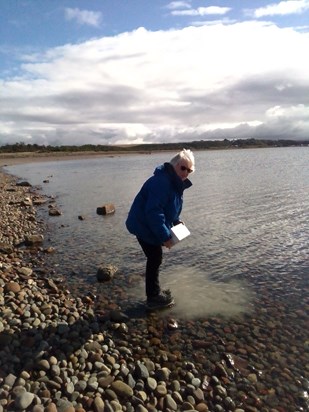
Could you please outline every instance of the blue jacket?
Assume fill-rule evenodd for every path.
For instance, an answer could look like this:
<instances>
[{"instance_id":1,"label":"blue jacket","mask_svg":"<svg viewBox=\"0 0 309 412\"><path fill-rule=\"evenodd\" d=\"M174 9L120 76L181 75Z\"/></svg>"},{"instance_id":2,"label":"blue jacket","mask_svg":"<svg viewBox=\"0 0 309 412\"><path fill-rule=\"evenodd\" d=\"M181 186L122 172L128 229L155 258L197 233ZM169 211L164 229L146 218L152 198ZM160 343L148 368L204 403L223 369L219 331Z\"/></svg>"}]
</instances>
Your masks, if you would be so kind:
<instances>
[{"instance_id":1,"label":"blue jacket","mask_svg":"<svg viewBox=\"0 0 309 412\"><path fill-rule=\"evenodd\" d=\"M183 199L183 191L193 185L189 179L182 181L176 173L173 167L170 163L166 163L156 168L153 175L143 185L133 202L126 221L126 226L129 232L133 234L147 243L157 245L161 245L166 241L171 238L170 228L177 223L182 209Z\"/></svg>"}]
</instances>

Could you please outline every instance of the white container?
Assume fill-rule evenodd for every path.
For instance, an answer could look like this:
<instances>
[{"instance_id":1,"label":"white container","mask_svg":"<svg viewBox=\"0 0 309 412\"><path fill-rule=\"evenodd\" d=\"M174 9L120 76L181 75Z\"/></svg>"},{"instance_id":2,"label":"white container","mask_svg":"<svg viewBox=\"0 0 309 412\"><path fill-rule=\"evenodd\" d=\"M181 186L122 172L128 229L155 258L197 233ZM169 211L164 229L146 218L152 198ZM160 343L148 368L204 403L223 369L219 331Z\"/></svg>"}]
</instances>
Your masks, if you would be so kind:
<instances>
[{"instance_id":1,"label":"white container","mask_svg":"<svg viewBox=\"0 0 309 412\"><path fill-rule=\"evenodd\" d=\"M186 226L182 223L172 227L171 230L173 244L176 244L184 239L190 235L190 232Z\"/></svg>"}]
</instances>

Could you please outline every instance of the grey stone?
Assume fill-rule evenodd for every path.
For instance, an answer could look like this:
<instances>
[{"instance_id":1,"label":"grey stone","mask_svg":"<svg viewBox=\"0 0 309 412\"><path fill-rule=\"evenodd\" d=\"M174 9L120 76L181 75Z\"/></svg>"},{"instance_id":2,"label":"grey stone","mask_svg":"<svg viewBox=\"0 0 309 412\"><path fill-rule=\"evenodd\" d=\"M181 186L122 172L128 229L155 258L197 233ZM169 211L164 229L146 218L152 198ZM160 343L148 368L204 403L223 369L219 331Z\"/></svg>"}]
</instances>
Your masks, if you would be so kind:
<instances>
[{"instance_id":1,"label":"grey stone","mask_svg":"<svg viewBox=\"0 0 309 412\"><path fill-rule=\"evenodd\" d=\"M147 386L150 391L154 391L155 390L157 386L157 382L154 378L150 377L148 377L146 383L147 381Z\"/></svg>"},{"instance_id":2,"label":"grey stone","mask_svg":"<svg viewBox=\"0 0 309 412\"><path fill-rule=\"evenodd\" d=\"M106 203L108 204L104 204L103 206L97 207L97 214L102 215L106 215L115 213L115 208L114 204L110 203Z\"/></svg>"},{"instance_id":3,"label":"grey stone","mask_svg":"<svg viewBox=\"0 0 309 412\"><path fill-rule=\"evenodd\" d=\"M97 270L97 279L99 282L103 282L110 281L114 276L118 269L116 266L109 264L105 265L100 265Z\"/></svg>"},{"instance_id":4,"label":"grey stone","mask_svg":"<svg viewBox=\"0 0 309 412\"><path fill-rule=\"evenodd\" d=\"M34 398L34 394L32 393L27 392L23 392L19 394L18 394L15 399L15 404L16 408L23 410L28 408L31 404Z\"/></svg>"},{"instance_id":5,"label":"grey stone","mask_svg":"<svg viewBox=\"0 0 309 412\"><path fill-rule=\"evenodd\" d=\"M19 187L32 187L32 185L27 181L19 181L21 182L16 182L16 186Z\"/></svg>"},{"instance_id":6,"label":"grey stone","mask_svg":"<svg viewBox=\"0 0 309 412\"><path fill-rule=\"evenodd\" d=\"M135 373L135 377L138 379L147 379L149 376L149 372L145 365L141 363L137 364L139 365L136 365L134 373Z\"/></svg>"},{"instance_id":7,"label":"grey stone","mask_svg":"<svg viewBox=\"0 0 309 412\"><path fill-rule=\"evenodd\" d=\"M9 376L8 374L4 381L4 384L10 387L11 388L13 387L17 378L16 376L10 373Z\"/></svg>"},{"instance_id":8,"label":"grey stone","mask_svg":"<svg viewBox=\"0 0 309 412\"><path fill-rule=\"evenodd\" d=\"M25 238L25 244L31 246L31 245L40 244L44 241L44 236L40 234L34 234L30 235L27 235Z\"/></svg>"},{"instance_id":9,"label":"grey stone","mask_svg":"<svg viewBox=\"0 0 309 412\"><path fill-rule=\"evenodd\" d=\"M105 408L104 407L104 402L101 397L96 396L94 400L94 411L97 412L104 412Z\"/></svg>"},{"instance_id":10,"label":"grey stone","mask_svg":"<svg viewBox=\"0 0 309 412\"><path fill-rule=\"evenodd\" d=\"M2 242L0 242L0 253L6 254L10 254L13 253L14 249L12 245Z\"/></svg>"},{"instance_id":11,"label":"grey stone","mask_svg":"<svg viewBox=\"0 0 309 412\"><path fill-rule=\"evenodd\" d=\"M56 207L51 207L49 210L49 215L52 216L58 216L62 215L62 212Z\"/></svg>"},{"instance_id":12,"label":"grey stone","mask_svg":"<svg viewBox=\"0 0 309 412\"><path fill-rule=\"evenodd\" d=\"M80 380L76 383L75 388L77 391L81 392L85 391L85 390L87 386L87 382L83 380Z\"/></svg>"},{"instance_id":13,"label":"grey stone","mask_svg":"<svg viewBox=\"0 0 309 412\"><path fill-rule=\"evenodd\" d=\"M75 388L74 389L74 384L72 382L68 382L65 386L66 393L70 395L74 392Z\"/></svg>"},{"instance_id":14,"label":"grey stone","mask_svg":"<svg viewBox=\"0 0 309 412\"><path fill-rule=\"evenodd\" d=\"M177 404L170 394L167 394L164 400L165 406L168 409L176 411L177 409Z\"/></svg>"},{"instance_id":15,"label":"grey stone","mask_svg":"<svg viewBox=\"0 0 309 412\"><path fill-rule=\"evenodd\" d=\"M123 382L118 380L113 382L112 381L111 388L118 396L123 397L132 397L133 395L133 390L130 386Z\"/></svg>"},{"instance_id":16,"label":"grey stone","mask_svg":"<svg viewBox=\"0 0 309 412\"><path fill-rule=\"evenodd\" d=\"M168 368L164 367L162 368L157 370L155 374L157 380L160 381L167 381L169 379L170 371Z\"/></svg>"}]
</instances>

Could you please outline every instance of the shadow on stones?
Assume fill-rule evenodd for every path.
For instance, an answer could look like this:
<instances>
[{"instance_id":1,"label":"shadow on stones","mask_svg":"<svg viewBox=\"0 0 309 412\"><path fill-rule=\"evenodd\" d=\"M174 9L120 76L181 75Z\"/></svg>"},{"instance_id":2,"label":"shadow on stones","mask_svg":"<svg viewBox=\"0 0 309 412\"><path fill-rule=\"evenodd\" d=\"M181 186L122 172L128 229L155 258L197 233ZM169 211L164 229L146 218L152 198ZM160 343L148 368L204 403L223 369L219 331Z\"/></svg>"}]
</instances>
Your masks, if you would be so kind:
<instances>
[{"instance_id":1,"label":"shadow on stones","mask_svg":"<svg viewBox=\"0 0 309 412\"><path fill-rule=\"evenodd\" d=\"M48 368L45 364L41 362L44 358L48 363L53 355L56 358L58 363L69 361L72 354L75 353L89 341L89 349L95 344L89 340L93 334L99 333L101 328L95 317L88 317L88 319L79 319L74 323L69 325L61 322L53 326L49 326L45 328L31 328L22 330L18 333L11 333L4 331L0 333L0 360L1 364L0 371L0 377L4 377L11 373L17 376L22 371L44 370Z\"/></svg>"}]
</instances>

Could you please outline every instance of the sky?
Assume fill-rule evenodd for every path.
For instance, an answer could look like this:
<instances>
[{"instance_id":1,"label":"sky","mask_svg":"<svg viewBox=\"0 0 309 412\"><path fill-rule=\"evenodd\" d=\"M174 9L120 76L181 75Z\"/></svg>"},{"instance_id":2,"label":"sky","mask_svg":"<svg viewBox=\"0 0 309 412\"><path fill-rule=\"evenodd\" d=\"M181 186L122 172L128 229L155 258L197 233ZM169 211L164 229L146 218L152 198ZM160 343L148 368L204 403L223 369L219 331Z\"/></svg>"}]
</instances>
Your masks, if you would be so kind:
<instances>
[{"instance_id":1,"label":"sky","mask_svg":"<svg viewBox=\"0 0 309 412\"><path fill-rule=\"evenodd\" d=\"M107 144L112 145L227 139L309 139L309 0L260 1L250 0L187 0L183 1L147 0L0 0L0 145L22 142L26 144L57 145Z\"/></svg>"}]
</instances>

